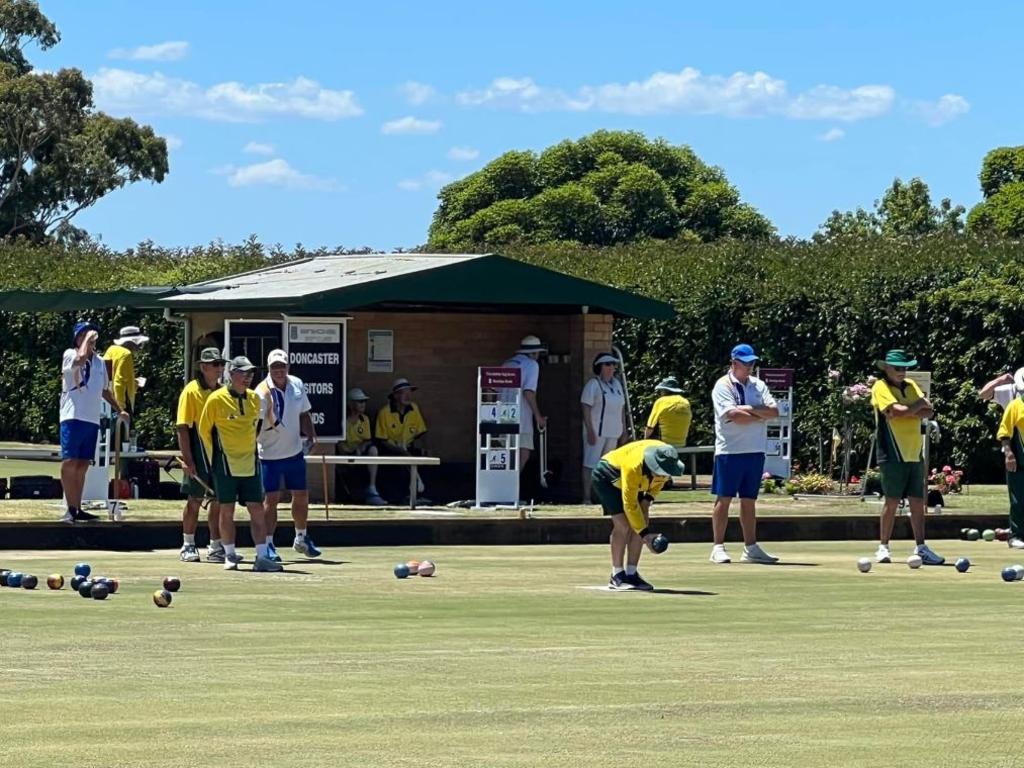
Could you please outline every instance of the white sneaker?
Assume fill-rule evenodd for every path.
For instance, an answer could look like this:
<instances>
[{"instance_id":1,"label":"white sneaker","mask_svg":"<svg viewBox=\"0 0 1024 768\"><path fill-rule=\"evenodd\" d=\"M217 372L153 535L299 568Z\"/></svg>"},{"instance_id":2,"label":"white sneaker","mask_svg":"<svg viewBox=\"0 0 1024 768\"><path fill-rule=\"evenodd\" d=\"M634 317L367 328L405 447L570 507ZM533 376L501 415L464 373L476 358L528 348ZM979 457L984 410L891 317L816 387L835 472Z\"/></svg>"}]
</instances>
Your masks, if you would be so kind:
<instances>
[{"instance_id":1,"label":"white sneaker","mask_svg":"<svg viewBox=\"0 0 1024 768\"><path fill-rule=\"evenodd\" d=\"M70 524L74 524L75 520L73 513L69 509L64 514L60 520L60 522Z\"/></svg>"},{"instance_id":2,"label":"white sneaker","mask_svg":"<svg viewBox=\"0 0 1024 768\"><path fill-rule=\"evenodd\" d=\"M724 564L731 563L731 559L723 545L714 545L710 557L710 562L717 564Z\"/></svg>"},{"instance_id":3,"label":"white sneaker","mask_svg":"<svg viewBox=\"0 0 1024 768\"><path fill-rule=\"evenodd\" d=\"M236 552L235 553L229 554L225 553L224 566L224 570L238 570L238 564L242 562L244 558Z\"/></svg>"},{"instance_id":4,"label":"white sneaker","mask_svg":"<svg viewBox=\"0 0 1024 768\"><path fill-rule=\"evenodd\" d=\"M1008 546L1013 549L1024 549L1024 541L1019 538L1015 537L1008 540Z\"/></svg>"},{"instance_id":5,"label":"white sneaker","mask_svg":"<svg viewBox=\"0 0 1024 768\"><path fill-rule=\"evenodd\" d=\"M877 563L891 563L891 552L889 546L881 543L876 551L875 559Z\"/></svg>"},{"instance_id":6,"label":"white sneaker","mask_svg":"<svg viewBox=\"0 0 1024 768\"><path fill-rule=\"evenodd\" d=\"M741 558L741 562L746 562L764 564L775 564L780 559L769 554L762 549L759 544L756 543L749 546L744 546L743 552Z\"/></svg>"},{"instance_id":7,"label":"white sneaker","mask_svg":"<svg viewBox=\"0 0 1024 768\"><path fill-rule=\"evenodd\" d=\"M941 565L945 562L944 558L938 555L925 544L915 546L914 554L921 557L923 565Z\"/></svg>"}]
</instances>

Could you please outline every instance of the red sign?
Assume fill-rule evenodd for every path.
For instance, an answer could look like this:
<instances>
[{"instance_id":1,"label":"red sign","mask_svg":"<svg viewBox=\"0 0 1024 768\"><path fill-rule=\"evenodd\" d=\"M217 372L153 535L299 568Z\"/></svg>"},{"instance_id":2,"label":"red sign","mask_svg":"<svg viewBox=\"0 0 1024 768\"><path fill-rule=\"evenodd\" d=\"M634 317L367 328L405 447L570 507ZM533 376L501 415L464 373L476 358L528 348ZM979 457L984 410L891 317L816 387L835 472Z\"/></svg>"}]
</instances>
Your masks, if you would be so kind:
<instances>
[{"instance_id":1,"label":"red sign","mask_svg":"<svg viewBox=\"0 0 1024 768\"><path fill-rule=\"evenodd\" d=\"M521 369L517 367L479 367L480 387L497 388L521 388Z\"/></svg>"},{"instance_id":2,"label":"red sign","mask_svg":"<svg viewBox=\"0 0 1024 768\"><path fill-rule=\"evenodd\" d=\"M794 369L787 368L771 369L762 369L759 370L759 377L767 386L770 390L782 390L789 389L793 386L794 376Z\"/></svg>"}]
</instances>

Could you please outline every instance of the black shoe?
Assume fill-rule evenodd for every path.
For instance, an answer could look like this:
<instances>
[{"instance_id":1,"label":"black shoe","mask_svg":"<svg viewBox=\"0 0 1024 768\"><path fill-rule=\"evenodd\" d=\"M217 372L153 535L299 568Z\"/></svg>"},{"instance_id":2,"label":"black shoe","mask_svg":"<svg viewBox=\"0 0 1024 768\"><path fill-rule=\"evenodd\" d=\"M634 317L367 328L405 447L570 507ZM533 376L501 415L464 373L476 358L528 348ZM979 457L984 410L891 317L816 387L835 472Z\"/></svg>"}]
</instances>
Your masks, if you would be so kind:
<instances>
[{"instance_id":1,"label":"black shoe","mask_svg":"<svg viewBox=\"0 0 1024 768\"><path fill-rule=\"evenodd\" d=\"M80 509L74 510L73 517L76 522L91 522L99 519L99 516L86 512Z\"/></svg>"},{"instance_id":2,"label":"black shoe","mask_svg":"<svg viewBox=\"0 0 1024 768\"><path fill-rule=\"evenodd\" d=\"M655 588L651 584L642 578L638 572L631 575L625 575L623 580L635 589L643 591L651 591Z\"/></svg>"},{"instance_id":3,"label":"black shoe","mask_svg":"<svg viewBox=\"0 0 1024 768\"><path fill-rule=\"evenodd\" d=\"M609 581L609 588L616 590L626 590L635 588L627 579L627 577L624 571L620 571L614 574L613 574Z\"/></svg>"}]
</instances>

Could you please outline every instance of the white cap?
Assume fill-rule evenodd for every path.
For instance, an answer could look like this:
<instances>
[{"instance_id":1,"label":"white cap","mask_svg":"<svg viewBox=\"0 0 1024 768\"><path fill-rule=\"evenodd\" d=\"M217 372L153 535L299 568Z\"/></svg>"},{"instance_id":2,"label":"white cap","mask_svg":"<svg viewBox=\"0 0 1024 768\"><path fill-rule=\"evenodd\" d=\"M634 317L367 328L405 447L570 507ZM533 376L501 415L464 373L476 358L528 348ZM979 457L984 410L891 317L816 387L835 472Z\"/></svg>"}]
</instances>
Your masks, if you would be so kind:
<instances>
[{"instance_id":1,"label":"white cap","mask_svg":"<svg viewBox=\"0 0 1024 768\"><path fill-rule=\"evenodd\" d=\"M288 365L288 355L284 350L278 349L274 349L268 354L267 363L268 367L277 364L283 364Z\"/></svg>"},{"instance_id":2,"label":"white cap","mask_svg":"<svg viewBox=\"0 0 1024 768\"><path fill-rule=\"evenodd\" d=\"M521 339L520 348L515 352L524 354L546 352L547 348L542 343L538 337L534 335L527 335Z\"/></svg>"},{"instance_id":3,"label":"white cap","mask_svg":"<svg viewBox=\"0 0 1024 768\"><path fill-rule=\"evenodd\" d=\"M393 394L406 389L415 391L418 388L412 385L407 378L399 378L394 381L391 392Z\"/></svg>"},{"instance_id":4,"label":"white cap","mask_svg":"<svg viewBox=\"0 0 1024 768\"><path fill-rule=\"evenodd\" d=\"M354 387L347 391L347 399L352 402L367 401L371 398L364 392L364 390L358 387Z\"/></svg>"},{"instance_id":5,"label":"white cap","mask_svg":"<svg viewBox=\"0 0 1024 768\"><path fill-rule=\"evenodd\" d=\"M136 326L127 326L120 329L119 337L113 341L118 345L122 345L126 342L132 342L138 345L142 345L148 341L149 337L142 334L140 328Z\"/></svg>"}]
</instances>

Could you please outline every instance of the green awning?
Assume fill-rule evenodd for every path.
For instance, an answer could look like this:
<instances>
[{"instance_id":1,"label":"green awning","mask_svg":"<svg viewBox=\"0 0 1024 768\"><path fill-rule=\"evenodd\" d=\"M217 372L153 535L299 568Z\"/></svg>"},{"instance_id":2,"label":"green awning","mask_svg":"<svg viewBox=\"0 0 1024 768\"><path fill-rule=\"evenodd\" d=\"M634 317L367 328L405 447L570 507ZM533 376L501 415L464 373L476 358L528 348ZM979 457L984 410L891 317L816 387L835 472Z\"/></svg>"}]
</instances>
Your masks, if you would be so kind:
<instances>
[{"instance_id":1,"label":"green awning","mask_svg":"<svg viewBox=\"0 0 1024 768\"><path fill-rule=\"evenodd\" d=\"M78 311L122 307L137 309L162 309L159 299L176 294L176 289L164 287L129 289L101 292L72 290L54 291L40 291L16 290L0 291L0 311L23 312L51 312Z\"/></svg>"}]
</instances>

